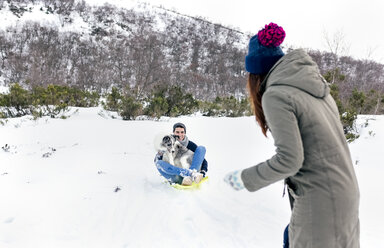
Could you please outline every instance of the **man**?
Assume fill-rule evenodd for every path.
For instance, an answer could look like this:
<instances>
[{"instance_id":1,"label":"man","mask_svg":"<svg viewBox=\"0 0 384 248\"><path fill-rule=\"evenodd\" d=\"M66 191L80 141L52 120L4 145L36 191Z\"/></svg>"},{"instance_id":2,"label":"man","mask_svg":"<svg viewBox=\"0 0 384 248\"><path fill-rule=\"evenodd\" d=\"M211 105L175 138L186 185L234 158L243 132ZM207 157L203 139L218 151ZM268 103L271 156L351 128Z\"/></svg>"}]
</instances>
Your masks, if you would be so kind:
<instances>
[{"instance_id":1,"label":"man","mask_svg":"<svg viewBox=\"0 0 384 248\"><path fill-rule=\"evenodd\" d=\"M190 185L194 182L199 183L206 173L208 169L208 164L204 157L205 157L206 149L202 146L197 146L194 142L190 141L186 135L186 126L182 123L176 123L173 127L173 134L177 136L179 142L190 150L194 152L193 160L189 169L180 168L172 165L162 160L163 156L160 152L156 154L155 161L156 166L162 176L172 183L175 183L183 185Z\"/></svg>"}]
</instances>

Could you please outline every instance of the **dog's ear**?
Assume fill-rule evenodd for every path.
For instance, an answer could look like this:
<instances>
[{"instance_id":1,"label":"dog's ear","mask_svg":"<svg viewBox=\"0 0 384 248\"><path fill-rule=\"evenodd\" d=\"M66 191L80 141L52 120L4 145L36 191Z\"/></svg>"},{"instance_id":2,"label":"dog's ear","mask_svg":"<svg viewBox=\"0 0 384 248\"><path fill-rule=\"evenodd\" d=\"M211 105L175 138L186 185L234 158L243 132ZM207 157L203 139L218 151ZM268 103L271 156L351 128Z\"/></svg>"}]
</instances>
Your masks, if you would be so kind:
<instances>
[{"instance_id":1,"label":"dog's ear","mask_svg":"<svg viewBox=\"0 0 384 248\"><path fill-rule=\"evenodd\" d=\"M167 135L168 136L164 136L162 142L167 143L170 141L170 137Z\"/></svg>"},{"instance_id":2,"label":"dog's ear","mask_svg":"<svg viewBox=\"0 0 384 248\"><path fill-rule=\"evenodd\" d=\"M177 141L179 138L179 136L177 135L172 135Z\"/></svg>"}]
</instances>

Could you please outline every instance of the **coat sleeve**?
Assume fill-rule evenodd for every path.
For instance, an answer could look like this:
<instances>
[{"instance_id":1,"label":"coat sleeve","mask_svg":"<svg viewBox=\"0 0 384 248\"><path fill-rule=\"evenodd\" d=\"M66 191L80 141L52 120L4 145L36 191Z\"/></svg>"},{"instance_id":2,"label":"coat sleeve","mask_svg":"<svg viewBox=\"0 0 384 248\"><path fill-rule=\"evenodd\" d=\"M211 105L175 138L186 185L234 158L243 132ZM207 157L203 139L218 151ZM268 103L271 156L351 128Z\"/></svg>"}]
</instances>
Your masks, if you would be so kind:
<instances>
[{"instance_id":1,"label":"coat sleeve","mask_svg":"<svg viewBox=\"0 0 384 248\"><path fill-rule=\"evenodd\" d=\"M296 115L292 105L290 96L281 91L276 87L278 89L271 89L273 86L263 94L262 104L267 123L274 139L274 144L276 148L276 154L270 159L255 166L243 170L241 176L243 182L246 189L250 191L255 191L280 180L284 179L297 173L302 166L304 159L304 154L300 132Z\"/></svg>"}]
</instances>

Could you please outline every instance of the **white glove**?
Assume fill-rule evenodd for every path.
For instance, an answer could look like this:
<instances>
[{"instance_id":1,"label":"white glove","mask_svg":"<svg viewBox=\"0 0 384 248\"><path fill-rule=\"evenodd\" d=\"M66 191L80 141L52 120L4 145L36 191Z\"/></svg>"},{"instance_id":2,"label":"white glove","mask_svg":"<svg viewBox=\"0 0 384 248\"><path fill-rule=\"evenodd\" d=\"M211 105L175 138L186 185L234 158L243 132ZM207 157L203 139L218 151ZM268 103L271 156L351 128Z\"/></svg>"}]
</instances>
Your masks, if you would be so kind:
<instances>
[{"instance_id":1,"label":"white glove","mask_svg":"<svg viewBox=\"0 0 384 248\"><path fill-rule=\"evenodd\" d=\"M238 191L244 189L244 185L241 178L241 174L242 170L236 170L238 171L231 172L227 174L224 178L224 181L230 185L234 189Z\"/></svg>"}]
</instances>

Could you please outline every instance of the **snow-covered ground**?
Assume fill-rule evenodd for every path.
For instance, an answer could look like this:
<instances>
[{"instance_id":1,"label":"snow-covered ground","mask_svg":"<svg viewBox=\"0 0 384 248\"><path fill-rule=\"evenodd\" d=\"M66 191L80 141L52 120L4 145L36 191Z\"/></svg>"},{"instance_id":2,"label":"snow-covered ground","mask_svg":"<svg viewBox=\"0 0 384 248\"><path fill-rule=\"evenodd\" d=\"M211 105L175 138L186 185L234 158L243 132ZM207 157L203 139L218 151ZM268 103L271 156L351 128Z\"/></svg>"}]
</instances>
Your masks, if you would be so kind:
<instances>
[{"instance_id":1,"label":"snow-covered ground","mask_svg":"<svg viewBox=\"0 0 384 248\"><path fill-rule=\"evenodd\" d=\"M251 166L268 158L274 154L273 138L264 139L253 117L233 118L184 117L151 121L125 121L109 118L107 114L99 108L80 109L67 119L42 118L37 120L26 117L11 119L0 127L0 162L0 248L47 247L189 247L282 247L282 232L289 220L290 211L287 197L282 197L284 183L280 182L254 193L245 191L235 192L223 182L224 175L230 171ZM384 169L381 159L384 140L384 116L359 116L359 122L364 123L369 118L368 126L361 128L361 137L350 145L361 189L361 247L378 248L384 245L383 232L384 208L383 193L384 185L381 181ZM209 166L209 181L203 184L199 191L181 191L168 186L153 165L154 151L153 139L160 132L171 132L172 125L179 121L186 123L188 137L197 143L206 146Z\"/></svg>"}]
</instances>

